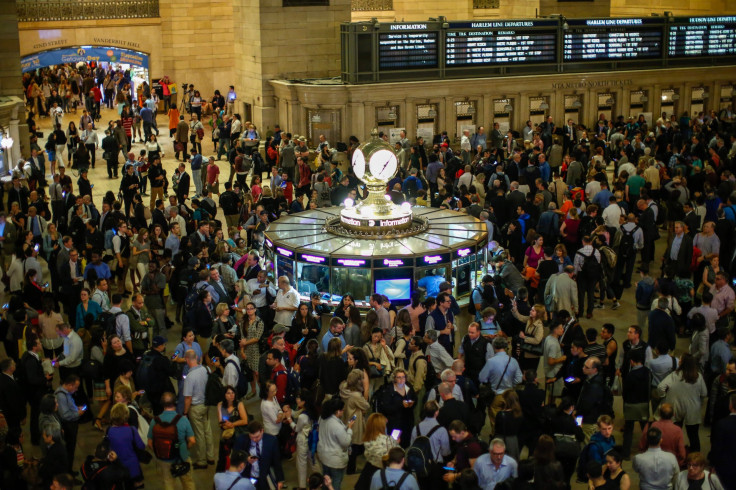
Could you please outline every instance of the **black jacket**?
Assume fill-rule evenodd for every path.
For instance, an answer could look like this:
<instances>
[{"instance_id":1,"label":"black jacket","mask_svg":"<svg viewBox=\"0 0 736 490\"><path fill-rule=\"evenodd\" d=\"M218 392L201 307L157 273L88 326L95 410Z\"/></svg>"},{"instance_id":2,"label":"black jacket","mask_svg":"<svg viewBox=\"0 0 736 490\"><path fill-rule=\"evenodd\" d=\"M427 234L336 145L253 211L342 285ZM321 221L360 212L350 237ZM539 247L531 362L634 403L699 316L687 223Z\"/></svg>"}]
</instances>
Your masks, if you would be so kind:
<instances>
[{"instance_id":1,"label":"black jacket","mask_svg":"<svg viewBox=\"0 0 736 490\"><path fill-rule=\"evenodd\" d=\"M284 481L284 476L281 458L276 437L269 434L263 434L261 454L259 461L259 474L264 476L273 472L276 482ZM248 455L250 451L251 443L248 433L238 436L232 449L245 451ZM266 478L259 478L256 488L259 490L266 490L270 487ZM246 464L245 469L241 475L246 478L250 477L251 464Z\"/></svg>"},{"instance_id":2,"label":"black jacket","mask_svg":"<svg viewBox=\"0 0 736 490\"><path fill-rule=\"evenodd\" d=\"M18 369L23 371L23 388L26 394L27 400L38 399L47 391L47 382L43 368L40 360L35 357L34 355L27 351L23 355L20 360L20 365Z\"/></svg>"},{"instance_id":3,"label":"black jacket","mask_svg":"<svg viewBox=\"0 0 736 490\"><path fill-rule=\"evenodd\" d=\"M622 395L624 403L633 404L648 403L650 399L651 387L651 371L646 367L642 366L629 372L623 380L623 386Z\"/></svg>"},{"instance_id":4,"label":"black jacket","mask_svg":"<svg viewBox=\"0 0 736 490\"><path fill-rule=\"evenodd\" d=\"M20 427L20 423L26 416L26 405L21 386L16 379L11 377L4 373L0 373L0 407L5 417L9 427Z\"/></svg>"},{"instance_id":5,"label":"black jacket","mask_svg":"<svg viewBox=\"0 0 736 490\"><path fill-rule=\"evenodd\" d=\"M52 483L54 476L59 474L68 472L68 456L65 448L61 442L56 442L48 448L46 457L42 459L39 468L39 475L43 481L42 488L49 488Z\"/></svg>"},{"instance_id":6,"label":"black jacket","mask_svg":"<svg viewBox=\"0 0 736 490\"><path fill-rule=\"evenodd\" d=\"M583 423L588 424L595 424L599 416L603 414L613 414L613 409L612 405L613 399L609 387L605 384L605 380L602 374L598 373L592 377L585 380L576 405L576 410L578 414L583 416Z\"/></svg>"}]
</instances>

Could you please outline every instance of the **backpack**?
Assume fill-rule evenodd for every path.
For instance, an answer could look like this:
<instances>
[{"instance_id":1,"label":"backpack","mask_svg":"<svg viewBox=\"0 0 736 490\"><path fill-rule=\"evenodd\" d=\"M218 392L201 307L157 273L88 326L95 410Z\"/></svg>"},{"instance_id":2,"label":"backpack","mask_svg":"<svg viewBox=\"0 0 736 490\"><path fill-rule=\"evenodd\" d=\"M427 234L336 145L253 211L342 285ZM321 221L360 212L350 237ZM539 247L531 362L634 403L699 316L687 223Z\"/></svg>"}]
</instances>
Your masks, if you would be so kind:
<instances>
[{"instance_id":1,"label":"backpack","mask_svg":"<svg viewBox=\"0 0 736 490\"><path fill-rule=\"evenodd\" d=\"M598 446L602 451L604 455L607 452L603 446L599 441L591 441L584 446L579 455L577 471L579 479L583 480L587 480L587 465L591 460L591 450L594 446ZM613 448L611 447L609 450Z\"/></svg>"},{"instance_id":2,"label":"backpack","mask_svg":"<svg viewBox=\"0 0 736 490\"><path fill-rule=\"evenodd\" d=\"M112 314L108 312L101 313L98 319L100 324L103 328L107 336L117 335L117 327L116 325L117 317L123 313L122 311Z\"/></svg>"},{"instance_id":3,"label":"backpack","mask_svg":"<svg viewBox=\"0 0 736 490\"><path fill-rule=\"evenodd\" d=\"M105 232L104 237L104 246L105 250L112 250L113 248L113 244L112 240L116 233L112 230L114 229L110 229Z\"/></svg>"},{"instance_id":4,"label":"backpack","mask_svg":"<svg viewBox=\"0 0 736 490\"><path fill-rule=\"evenodd\" d=\"M425 478L429 476L430 470L430 465L435 462L435 457L432 451L430 438L435 431L442 427L438 424L429 431L427 435L422 435L420 430L419 423L415 428L417 436L406 452L406 465L409 470L414 473L420 478Z\"/></svg>"},{"instance_id":5,"label":"backpack","mask_svg":"<svg viewBox=\"0 0 736 490\"><path fill-rule=\"evenodd\" d=\"M583 257L583 264L581 268L580 275L595 283L602 277L602 268L600 263L595 256L595 248L588 256L579 251L575 252Z\"/></svg>"},{"instance_id":6,"label":"backpack","mask_svg":"<svg viewBox=\"0 0 736 490\"><path fill-rule=\"evenodd\" d=\"M217 406L218 403L222 401L225 392L220 375L216 372L208 372L208 376L205 388L205 406ZM238 398L240 398L239 394Z\"/></svg>"},{"instance_id":7,"label":"backpack","mask_svg":"<svg viewBox=\"0 0 736 490\"><path fill-rule=\"evenodd\" d=\"M319 438L319 420L317 420L312 423L312 428L311 428L307 437L307 443L308 447L309 455L313 463L317 460L315 459Z\"/></svg>"},{"instance_id":8,"label":"backpack","mask_svg":"<svg viewBox=\"0 0 736 490\"><path fill-rule=\"evenodd\" d=\"M635 246L634 235L640 227L636 226L629 232L625 232L624 228L621 228L622 235L619 244L619 249L618 253L620 257L624 260L628 260L631 256L636 254Z\"/></svg>"},{"instance_id":9,"label":"backpack","mask_svg":"<svg viewBox=\"0 0 736 490\"><path fill-rule=\"evenodd\" d=\"M406 193L408 197L413 198L417 197L418 190L417 179L415 178L409 178L406 182Z\"/></svg>"},{"instance_id":10,"label":"backpack","mask_svg":"<svg viewBox=\"0 0 736 490\"><path fill-rule=\"evenodd\" d=\"M136 386L148 392L158 392L157 388L151 385L149 373L156 354L151 351L146 351L143 355L136 371L135 378Z\"/></svg>"},{"instance_id":11,"label":"backpack","mask_svg":"<svg viewBox=\"0 0 736 490\"><path fill-rule=\"evenodd\" d=\"M617 255L615 251L611 247L605 246L601 246L599 250L601 254L602 259L604 259L609 269L614 269L616 265L617 261Z\"/></svg>"},{"instance_id":12,"label":"backpack","mask_svg":"<svg viewBox=\"0 0 736 490\"><path fill-rule=\"evenodd\" d=\"M666 221L666 214L659 205L658 205L654 203L649 207L654 207L657 209L655 223L659 226L664 225Z\"/></svg>"},{"instance_id":13,"label":"backpack","mask_svg":"<svg viewBox=\"0 0 736 490\"><path fill-rule=\"evenodd\" d=\"M427 358L424 354L416 357L413 364L413 368L416 373L416 362L420 359L424 359L427 365L426 368L426 373L424 382L425 394L425 398L430 387L434 385L437 378L435 369L431 362Z\"/></svg>"},{"instance_id":14,"label":"backpack","mask_svg":"<svg viewBox=\"0 0 736 490\"><path fill-rule=\"evenodd\" d=\"M163 422L158 415L154 418L155 424L152 430L152 443L155 455L158 459L165 460L175 460L180 458L179 449L179 440L177 426L178 421L183 417L178 413L171 422L167 423Z\"/></svg>"},{"instance_id":15,"label":"backpack","mask_svg":"<svg viewBox=\"0 0 736 490\"><path fill-rule=\"evenodd\" d=\"M248 381L247 377L243 372L239 363L232 360L227 360L224 367L226 368L228 364L233 364L238 372L238 381L236 387L235 385L237 397L241 398L248 394ZM287 387L288 390L288 384Z\"/></svg>"},{"instance_id":16,"label":"backpack","mask_svg":"<svg viewBox=\"0 0 736 490\"><path fill-rule=\"evenodd\" d=\"M471 292L470 297L470 301L469 299L467 310L470 315L474 316L477 310L476 309L475 304L473 300L473 293L477 290L481 295L482 300L482 296L483 290L478 286L476 286Z\"/></svg>"},{"instance_id":17,"label":"backpack","mask_svg":"<svg viewBox=\"0 0 736 490\"><path fill-rule=\"evenodd\" d=\"M382 468L380 471L381 483L382 485L381 490L400 490L403 484L408 477L410 473L404 471L398 482L390 482L393 484L389 484L386 478L386 468Z\"/></svg>"},{"instance_id":18,"label":"backpack","mask_svg":"<svg viewBox=\"0 0 736 490\"><path fill-rule=\"evenodd\" d=\"M199 299L199 295L200 291L205 290L207 286L203 285L202 287L198 288L192 288L188 293L185 298L184 305L184 311L187 312L192 310L196 304Z\"/></svg>"},{"instance_id":19,"label":"backpack","mask_svg":"<svg viewBox=\"0 0 736 490\"><path fill-rule=\"evenodd\" d=\"M373 412L376 413L385 413L386 409L385 401L385 397L388 384L383 383L377 390L375 390L369 402Z\"/></svg>"},{"instance_id":20,"label":"backpack","mask_svg":"<svg viewBox=\"0 0 736 490\"><path fill-rule=\"evenodd\" d=\"M300 389L300 385L298 375L292 370L284 370L276 372L276 377L284 373L287 377L287 384L284 402L290 405L294 404Z\"/></svg>"}]
</instances>

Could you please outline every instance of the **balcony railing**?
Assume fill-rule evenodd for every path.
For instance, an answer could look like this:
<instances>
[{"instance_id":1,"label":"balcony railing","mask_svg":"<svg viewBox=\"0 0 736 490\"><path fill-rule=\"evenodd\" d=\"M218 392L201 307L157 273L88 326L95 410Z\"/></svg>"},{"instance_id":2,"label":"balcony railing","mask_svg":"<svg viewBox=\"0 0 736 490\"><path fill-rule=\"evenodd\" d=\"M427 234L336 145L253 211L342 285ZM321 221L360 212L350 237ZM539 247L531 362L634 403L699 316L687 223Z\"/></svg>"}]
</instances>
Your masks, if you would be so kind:
<instances>
[{"instance_id":1,"label":"balcony railing","mask_svg":"<svg viewBox=\"0 0 736 490\"><path fill-rule=\"evenodd\" d=\"M473 0L473 9L495 9L500 8L500 0Z\"/></svg>"},{"instance_id":2,"label":"balcony railing","mask_svg":"<svg viewBox=\"0 0 736 490\"><path fill-rule=\"evenodd\" d=\"M114 19L149 18L159 18L159 0L77 0L71 1L17 0L18 22L68 21L81 20Z\"/></svg>"},{"instance_id":3,"label":"balcony railing","mask_svg":"<svg viewBox=\"0 0 736 490\"><path fill-rule=\"evenodd\" d=\"M351 11L388 11L393 10L393 0L351 0Z\"/></svg>"}]
</instances>

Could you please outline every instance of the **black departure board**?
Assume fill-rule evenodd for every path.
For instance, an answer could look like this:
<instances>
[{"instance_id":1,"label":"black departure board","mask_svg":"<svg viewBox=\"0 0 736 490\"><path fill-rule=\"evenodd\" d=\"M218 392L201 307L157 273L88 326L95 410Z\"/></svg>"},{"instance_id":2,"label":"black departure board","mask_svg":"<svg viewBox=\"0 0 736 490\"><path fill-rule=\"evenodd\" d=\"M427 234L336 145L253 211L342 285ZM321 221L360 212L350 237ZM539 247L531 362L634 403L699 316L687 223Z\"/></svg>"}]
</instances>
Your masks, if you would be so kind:
<instances>
[{"instance_id":1,"label":"black departure board","mask_svg":"<svg viewBox=\"0 0 736 490\"><path fill-rule=\"evenodd\" d=\"M563 54L563 62L620 61L643 59L659 58L663 57L664 21L660 18L608 18L604 19L568 19L568 29L564 31Z\"/></svg>"},{"instance_id":2,"label":"black departure board","mask_svg":"<svg viewBox=\"0 0 736 490\"><path fill-rule=\"evenodd\" d=\"M724 16L722 17L689 17L675 18L674 23L669 26L668 37L668 57L697 57L730 56L736 55L736 16Z\"/></svg>"},{"instance_id":3,"label":"black departure board","mask_svg":"<svg viewBox=\"0 0 736 490\"><path fill-rule=\"evenodd\" d=\"M521 63L556 63L558 21L548 21L520 20L518 21L499 21L450 23L445 37L445 63L447 67L474 66Z\"/></svg>"},{"instance_id":4,"label":"black departure board","mask_svg":"<svg viewBox=\"0 0 736 490\"><path fill-rule=\"evenodd\" d=\"M429 68L434 68L438 66L439 51L437 31L428 31L426 24L394 24L390 25L391 32L379 33L379 58L378 62L379 70L399 70Z\"/></svg>"}]
</instances>

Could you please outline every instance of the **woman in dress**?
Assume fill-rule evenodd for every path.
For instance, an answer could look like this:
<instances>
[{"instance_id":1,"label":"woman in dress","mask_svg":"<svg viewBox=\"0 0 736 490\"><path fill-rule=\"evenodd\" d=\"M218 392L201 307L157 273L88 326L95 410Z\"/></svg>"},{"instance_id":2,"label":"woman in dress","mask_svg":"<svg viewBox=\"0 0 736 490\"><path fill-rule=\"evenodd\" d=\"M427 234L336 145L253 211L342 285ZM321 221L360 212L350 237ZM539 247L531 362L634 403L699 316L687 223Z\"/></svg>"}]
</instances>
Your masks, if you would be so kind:
<instances>
[{"instance_id":1,"label":"woman in dress","mask_svg":"<svg viewBox=\"0 0 736 490\"><path fill-rule=\"evenodd\" d=\"M259 378L258 367L260 355L258 343L264 331L264 323L256 314L257 310L254 302L247 302L245 309L245 315L242 326L241 334L240 347L245 349L248 364L253 372L253 379L251 382L251 389L245 399L250 399L254 397L256 392L256 385Z\"/></svg>"},{"instance_id":2,"label":"woman in dress","mask_svg":"<svg viewBox=\"0 0 736 490\"><path fill-rule=\"evenodd\" d=\"M236 295L233 304L234 304L235 320L238 325L242 325L243 320L245 317L247 304L250 302L250 297L247 293L246 281L244 279L240 279L235 282L234 287L235 293Z\"/></svg>"},{"instance_id":3,"label":"woman in dress","mask_svg":"<svg viewBox=\"0 0 736 490\"><path fill-rule=\"evenodd\" d=\"M119 336L113 335L108 338L108 345L102 367L105 387L106 401L100 409L94 424L98 430L102 430L101 421L111 407L114 386L117 379L123 371L126 365L134 365L134 358L132 353L128 352Z\"/></svg>"},{"instance_id":4,"label":"woman in dress","mask_svg":"<svg viewBox=\"0 0 736 490\"><path fill-rule=\"evenodd\" d=\"M218 456L217 471L226 471L226 460L237 437L247 432L248 416L244 403L238 400L236 388L227 385L224 389L224 393L222 401L218 402L217 407L218 420L221 431Z\"/></svg>"}]
</instances>

